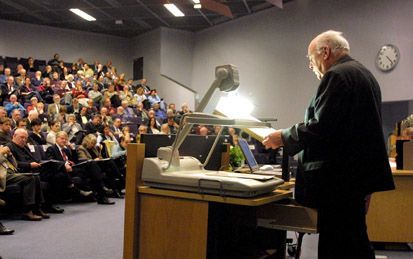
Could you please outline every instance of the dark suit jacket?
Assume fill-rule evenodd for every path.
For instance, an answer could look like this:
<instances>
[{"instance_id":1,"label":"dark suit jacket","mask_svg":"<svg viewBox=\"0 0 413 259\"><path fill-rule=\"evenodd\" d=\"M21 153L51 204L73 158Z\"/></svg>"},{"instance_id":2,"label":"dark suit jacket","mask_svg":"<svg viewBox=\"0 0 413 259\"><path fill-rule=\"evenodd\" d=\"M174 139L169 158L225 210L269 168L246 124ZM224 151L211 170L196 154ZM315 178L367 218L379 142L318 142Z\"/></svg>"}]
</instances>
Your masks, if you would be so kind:
<instances>
[{"instance_id":1,"label":"dark suit jacket","mask_svg":"<svg viewBox=\"0 0 413 259\"><path fill-rule=\"evenodd\" d=\"M46 153L48 159L52 159L61 161L65 161L56 143L53 145L48 147ZM69 148L63 148L63 150L65 153L68 159L73 162L76 163L78 159L77 160L77 156L76 152L72 152Z\"/></svg>"},{"instance_id":2,"label":"dark suit jacket","mask_svg":"<svg viewBox=\"0 0 413 259\"><path fill-rule=\"evenodd\" d=\"M12 142L11 142L7 144L7 145L16 159L17 161L18 171L24 173L33 171L32 170L29 163L33 162L41 162L34 158L29 149L27 146L23 147L23 148L19 146Z\"/></svg>"},{"instance_id":3,"label":"dark suit jacket","mask_svg":"<svg viewBox=\"0 0 413 259\"><path fill-rule=\"evenodd\" d=\"M29 132L29 142L34 145L46 145L47 143L46 138L42 135L38 136L38 135L32 132Z\"/></svg>"},{"instance_id":4,"label":"dark suit jacket","mask_svg":"<svg viewBox=\"0 0 413 259\"><path fill-rule=\"evenodd\" d=\"M0 131L0 145L5 145L10 142L11 142L12 138L11 140L11 135L2 131Z\"/></svg>"},{"instance_id":5,"label":"dark suit jacket","mask_svg":"<svg viewBox=\"0 0 413 259\"><path fill-rule=\"evenodd\" d=\"M362 65L348 56L345 56L329 69L322 79L316 94L306 112L305 121L282 131L282 138L284 145L284 152L290 155L299 153L299 168L296 181L296 199L305 205L315 207L324 202L330 202L345 197L361 197L374 192L394 189L394 185L386 151L381 120L381 94L379 86L373 75Z\"/></svg>"}]
</instances>

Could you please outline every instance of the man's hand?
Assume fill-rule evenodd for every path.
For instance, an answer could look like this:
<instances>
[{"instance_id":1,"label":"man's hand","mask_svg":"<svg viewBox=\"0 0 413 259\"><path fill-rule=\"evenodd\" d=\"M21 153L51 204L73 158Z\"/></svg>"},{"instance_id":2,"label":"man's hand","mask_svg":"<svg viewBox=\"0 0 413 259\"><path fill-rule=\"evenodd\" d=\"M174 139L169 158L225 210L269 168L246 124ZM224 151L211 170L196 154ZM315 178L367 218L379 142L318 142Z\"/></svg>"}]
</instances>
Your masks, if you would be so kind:
<instances>
[{"instance_id":1,"label":"man's hand","mask_svg":"<svg viewBox=\"0 0 413 259\"><path fill-rule=\"evenodd\" d=\"M282 131L280 130L278 130L270 134L264 139L262 143L265 147L267 149L271 148L274 149L281 147L283 144L281 136Z\"/></svg>"},{"instance_id":2,"label":"man's hand","mask_svg":"<svg viewBox=\"0 0 413 259\"><path fill-rule=\"evenodd\" d=\"M30 165L31 168L37 168L41 166L42 165L36 162L31 162Z\"/></svg>"},{"instance_id":3,"label":"man's hand","mask_svg":"<svg viewBox=\"0 0 413 259\"><path fill-rule=\"evenodd\" d=\"M69 163L65 163L65 167L67 172L72 172L73 171L72 167Z\"/></svg>"},{"instance_id":4,"label":"man's hand","mask_svg":"<svg viewBox=\"0 0 413 259\"><path fill-rule=\"evenodd\" d=\"M4 155L7 154L11 153L10 152L9 148L6 146L0 146L0 153Z\"/></svg>"}]
</instances>

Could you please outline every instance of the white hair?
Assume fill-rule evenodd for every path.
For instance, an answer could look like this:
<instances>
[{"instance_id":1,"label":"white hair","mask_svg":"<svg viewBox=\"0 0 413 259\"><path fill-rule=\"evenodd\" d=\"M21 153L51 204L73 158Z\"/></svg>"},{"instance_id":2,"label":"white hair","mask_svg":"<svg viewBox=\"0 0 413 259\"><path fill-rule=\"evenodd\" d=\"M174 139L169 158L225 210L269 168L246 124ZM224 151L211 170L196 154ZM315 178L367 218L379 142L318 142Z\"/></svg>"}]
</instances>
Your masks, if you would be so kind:
<instances>
[{"instance_id":1,"label":"white hair","mask_svg":"<svg viewBox=\"0 0 413 259\"><path fill-rule=\"evenodd\" d=\"M341 51L345 50L346 51L350 51L350 47L348 41L341 35L344 33L332 30L328 30L320 34L316 37L316 49L319 50L324 46L328 46L330 47L332 52Z\"/></svg>"}]
</instances>

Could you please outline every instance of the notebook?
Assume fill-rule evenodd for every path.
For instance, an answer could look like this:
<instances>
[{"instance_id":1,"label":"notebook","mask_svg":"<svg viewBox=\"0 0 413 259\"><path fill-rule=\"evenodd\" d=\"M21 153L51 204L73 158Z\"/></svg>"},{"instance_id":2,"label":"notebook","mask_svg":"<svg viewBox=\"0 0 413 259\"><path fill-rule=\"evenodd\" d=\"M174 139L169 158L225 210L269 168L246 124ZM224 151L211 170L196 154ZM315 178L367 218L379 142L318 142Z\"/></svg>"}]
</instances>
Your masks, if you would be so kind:
<instances>
[{"instance_id":1,"label":"notebook","mask_svg":"<svg viewBox=\"0 0 413 259\"><path fill-rule=\"evenodd\" d=\"M256 174L273 175L281 175L281 168L275 168L272 170L260 170L260 166L257 162L250 148L248 143L245 139L239 138L238 140L240 148L250 169L252 173Z\"/></svg>"}]
</instances>

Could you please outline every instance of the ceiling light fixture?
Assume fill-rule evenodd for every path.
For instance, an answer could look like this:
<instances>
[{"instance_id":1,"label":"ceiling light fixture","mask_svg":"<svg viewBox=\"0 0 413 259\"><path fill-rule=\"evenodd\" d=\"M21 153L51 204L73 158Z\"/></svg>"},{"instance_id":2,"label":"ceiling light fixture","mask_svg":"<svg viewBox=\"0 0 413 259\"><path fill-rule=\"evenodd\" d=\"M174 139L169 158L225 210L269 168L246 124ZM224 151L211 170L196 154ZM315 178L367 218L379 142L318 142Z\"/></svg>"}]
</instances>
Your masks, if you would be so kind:
<instances>
[{"instance_id":1,"label":"ceiling light fixture","mask_svg":"<svg viewBox=\"0 0 413 259\"><path fill-rule=\"evenodd\" d=\"M200 4L194 4L194 9L201 9L202 7L202 5Z\"/></svg>"},{"instance_id":2,"label":"ceiling light fixture","mask_svg":"<svg viewBox=\"0 0 413 259\"><path fill-rule=\"evenodd\" d=\"M88 21L96 21L96 18L77 8L70 8L72 9L68 9L72 12L84 19Z\"/></svg>"},{"instance_id":3,"label":"ceiling light fixture","mask_svg":"<svg viewBox=\"0 0 413 259\"><path fill-rule=\"evenodd\" d=\"M200 0L192 0L194 4L200 4Z\"/></svg>"},{"instance_id":4,"label":"ceiling light fixture","mask_svg":"<svg viewBox=\"0 0 413 259\"><path fill-rule=\"evenodd\" d=\"M175 16L177 17L181 17L185 16L183 12L174 4L173 4L167 3L169 4L164 4L164 7Z\"/></svg>"}]
</instances>

